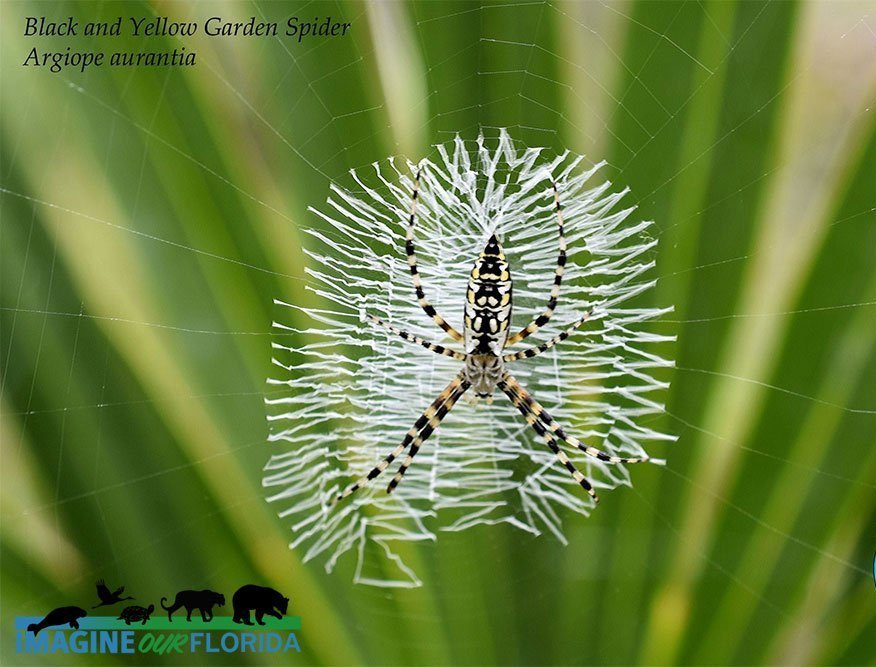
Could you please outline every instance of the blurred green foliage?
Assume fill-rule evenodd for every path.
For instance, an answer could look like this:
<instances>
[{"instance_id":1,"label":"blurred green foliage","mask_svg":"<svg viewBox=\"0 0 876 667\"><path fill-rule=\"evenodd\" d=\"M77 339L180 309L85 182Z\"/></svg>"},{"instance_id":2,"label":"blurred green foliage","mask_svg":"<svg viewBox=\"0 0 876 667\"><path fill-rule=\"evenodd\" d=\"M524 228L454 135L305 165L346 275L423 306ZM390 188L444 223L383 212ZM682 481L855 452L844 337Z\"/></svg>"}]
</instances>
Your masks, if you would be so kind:
<instances>
[{"instance_id":1,"label":"blurred green foliage","mask_svg":"<svg viewBox=\"0 0 876 667\"><path fill-rule=\"evenodd\" d=\"M156 599L186 587L231 591L246 581L269 583L292 598L291 611L303 617L301 664L870 663L876 661L876 594L868 574L876 541L876 307L876 143L873 111L876 39L863 3L629 2L612 3L72 3L4 2L2 10L2 201L0 347L2 374L2 659L4 665L44 661L13 654L12 617L90 600L98 577ZM291 534L262 498L261 467L269 456L262 399L270 366L272 299L308 304L300 228L321 223L305 209L326 199L330 180L394 152L417 158L434 143L501 125L526 144L571 149L608 162L611 177L661 230L655 302L676 304L676 314L661 326L679 336L664 428L680 435L665 469L635 469L635 487L608 492L592 518L567 521L568 547L499 526L446 535L408 555L425 581L417 590L383 590L351 585L352 557L329 576L285 548ZM24 38L24 16L97 20L158 15L201 21L210 15L283 21L288 15L336 17L353 23L349 38L326 40L189 38L184 43L199 58L195 68L49 70L19 65L29 49L167 50L181 45L175 38ZM230 656L225 661L268 662L267 656Z\"/></svg>"}]
</instances>

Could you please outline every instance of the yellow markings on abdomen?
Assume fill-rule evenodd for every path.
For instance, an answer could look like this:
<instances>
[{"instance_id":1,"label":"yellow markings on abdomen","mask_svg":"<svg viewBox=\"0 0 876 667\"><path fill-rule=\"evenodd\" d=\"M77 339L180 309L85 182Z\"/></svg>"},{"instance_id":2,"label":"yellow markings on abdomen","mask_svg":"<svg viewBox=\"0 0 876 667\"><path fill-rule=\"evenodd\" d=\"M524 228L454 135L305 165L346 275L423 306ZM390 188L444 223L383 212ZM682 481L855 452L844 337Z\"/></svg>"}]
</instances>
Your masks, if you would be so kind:
<instances>
[{"instance_id":1,"label":"yellow markings on abdomen","mask_svg":"<svg viewBox=\"0 0 876 667\"><path fill-rule=\"evenodd\" d=\"M503 348L509 327L511 307L511 279L508 264L500 248L497 252L487 252L481 253L471 272L466 296L465 315L465 335L466 351L470 353L478 352L482 353L499 354Z\"/></svg>"}]
</instances>

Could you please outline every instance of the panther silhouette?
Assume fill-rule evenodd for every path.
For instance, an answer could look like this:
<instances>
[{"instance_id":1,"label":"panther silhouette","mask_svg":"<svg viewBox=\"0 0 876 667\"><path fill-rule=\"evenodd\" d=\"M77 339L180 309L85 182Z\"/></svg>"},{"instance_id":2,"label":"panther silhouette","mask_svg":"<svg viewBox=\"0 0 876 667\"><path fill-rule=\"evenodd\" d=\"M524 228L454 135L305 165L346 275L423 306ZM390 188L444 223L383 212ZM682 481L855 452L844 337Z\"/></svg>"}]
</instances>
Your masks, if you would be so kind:
<instances>
[{"instance_id":1,"label":"panther silhouette","mask_svg":"<svg viewBox=\"0 0 876 667\"><path fill-rule=\"evenodd\" d=\"M208 590L194 591L196 590L185 590L177 593L173 604L169 606L165 605L166 598L161 598L161 605L168 613L168 619L172 622L172 614L181 607L185 607L187 613L186 617L187 621L191 621L191 614L196 608L200 613L203 621L208 622L213 619L213 614L212 610L213 606L223 606L225 603L225 598L223 594Z\"/></svg>"}]
</instances>

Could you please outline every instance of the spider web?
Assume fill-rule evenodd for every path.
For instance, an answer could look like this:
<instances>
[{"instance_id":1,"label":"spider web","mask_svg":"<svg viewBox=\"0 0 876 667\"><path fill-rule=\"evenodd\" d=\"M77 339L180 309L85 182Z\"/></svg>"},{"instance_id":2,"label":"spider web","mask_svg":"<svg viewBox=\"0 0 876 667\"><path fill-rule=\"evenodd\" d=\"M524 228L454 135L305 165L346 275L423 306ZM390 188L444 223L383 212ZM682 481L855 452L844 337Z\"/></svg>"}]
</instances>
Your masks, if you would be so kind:
<instances>
[{"instance_id":1,"label":"spider web","mask_svg":"<svg viewBox=\"0 0 876 667\"><path fill-rule=\"evenodd\" d=\"M873 512L872 449L872 272L847 285L800 286L827 234L851 236L866 250L875 202L830 214L832 175L853 167L872 114L873 20L859 4L806 5L796 18L802 33L781 76L765 84L748 46L788 18L781 6L746 5L735 14L719 5L686 1L648 12L620 4L527 2L445 6L418 3L408 14L384 7L376 17L363 4L340 8L354 24L383 29L379 46L364 38L342 45L233 42L226 50L198 42L202 78L191 80L208 112L188 117L174 95L190 100L184 77L175 74L26 78L9 70L22 37L4 31L4 63L5 115L2 180L4 268L3 299L4 598L49 608L46 578L61 590L89 587L96 576L142 572L141 589L166 578L161 568L143 562L143 550L180 564L192 586L255 572L271 581L287 581L284 523L265 510L260 467L266 456L261 405L270 317L257 309L234 309L230 295L249 288L252 297L294 303L298 287L320 283L301 274L293 226L317 225L307 206L323 207L330 182L350 184L347 173L391 154L419 161L432 143L508 129L518 145L570 149L607 162L601 176L631 190L623 205L640 205L632 219L654 219L659 242L657 298L679 308L660 321L681 340L672 393L703 395L693 400L672 399L654 429L680 435L660 484L643 472L631 493L585 520L568 513L569 554L606 541L582 538L597 530L613 549L567 567L545 541L511 542L498 527L483 540L485 561L500 563L511 546L537 555L505 570L514 584L538 593L532 607L557 607L561 634L592 660L634 662L635 638L668 630L658 621L630 618L610 599L597 609L614 632L582 631L577 607L532 582L582 578L629 583L633 600L645 590L631 571L667 580L665 593L678 593L683 571L717 597L713 623L698 621L686 659L719 654L727 662L816 660L820 653L838 661L846 644L834 638L839 617L848 636L866 637L873 615L840 613L867 605L853 584L866 572ZM342 614L361 623L398 621L412 592L340 588L326 581ZM778 110L788 110L795 146L758 147L776 158L759 163L745 159L743 134L765 132ZM396 395L394 425L410 421L454 370L431 358L433 371L404 396ZM434 470L443 432L464 433L468 406L459 405L419 456L403 487ZM771 325L771 337L799 342L789 359L735 344L732 332ZM548 240L539 259L514 258L538 300L547 292L553 261ZM386 76L412 44L423 59L424 79L402 68L403 95L389 96ZM243 536L206 565L189 543L201 532ZM736 406L740 393L763 398L730 427L706 409L713 392L719 407ZM838 527L805 525L799 517L814 510L811 494L837 507ZM424 663L442 659L403 635L382 649L399 661L413 653ZM84 263L107 264L117 251L130 263L89 283ZM704 529L699 507L726 509L726 535ZM715 186L711 166L736 161L756 166ZM192 139L202 133L236 138L236 149L206 150ZM366 340L427 357L351 319ZM744 77L745 99L722 100L721 85L730 76ZM812 595L798 595L790 584L764 582L773 572L807 581ZM437 628L446 597L418 612L423 627ZM652 619L679 620L658 603L681 598L655 595L647 600ZM241 14L269 17L284 12L271 2L241 6ZM653 67L680 73L662 89L647 85ZM747 281L763 294L759 300L715 287ZM208 6L173 4L161 12L205 17ZM433 235L420 233L421 258L442 257ZM819 624L826 639L798 641L791 630ZM648 557L671 549L683 552L672 571ZM692 18L707 27L704 45L679 28ZM346 662L329 641L312 647L327 662ZM204 234L205 220L227 218L227 236ZM812 328L822 334L818 350L803 348L798 337ZM184 511L161 498L190 484ZM180 195L171 181L196 177L197 195ZM544 404L555 397L555 374L547 386L529 385ZM217 202L190 219L184 198ZM786 268L781 281L748 269L769 264ZM817 99L835 100L834 113L807 115ZM4 2L5 26L16 25L22 5ZM458 301L444 292L430 295L451 316ZM121 170L130 176L131 189L101 182ZM14 579L14 553L35 564ZM309 3L301 11L340 12L336 4ZM788 373L785 366L812 362L811 375ZM626 49L633 40L651 45L633 60ZM70 140L85 134L96 137L93 152ZM703 253L688 232L702 220ZM423 323L401 304L399 323ZM754 533L745 549L732 541L737 532ZM320 325L299 316L290 327L302 330ZM678 131L692 117L703 136ZM369 466L382 445L376 443L358 465ZM572 409L569 423L585 425L586 413ZM741 607L751 628L726 614ZM147 529L134 534L130 516L141 517ZM764 493L789 488L785 503ZM162 509L161 521L144 514L155 503ZM756 235L748 220L771 221ZM386 254L398 259L398 231ZM178 292L187 295L185 306L168 305ZM368 577L398 580L397 573L368 573ZM248 63L269 61L254 77ZM664 250L677 261L663 271ZM517 660L540 661L522 648ZM729 472L715 475L705 458ZM434 282L424 258L424 284ZM709 114L715 104L734 113ZM744 635L746 647L726 646Z\"/></svg>"},{"instance_id":2,"label":"spider web","mask_svg":"<svg viewBox=\"0 0 876 667\"><path fill-rule=\"evenodd\" d=\"M673 439L643 424L664 409L659 396L669 385L652 377L655 371L672 365L651 350L658 343L672 341L642 325L672 310L631 307L630 302L656 284L646 276L653 269L656 240L646 235L651 222L629 222L630 210L619 207L624 191L611 193L611 184L598 179L599 164L580 171L583 158L566 153L551 159L539 148L516 149L505 130L496 137L438 145L436 159L401 165L394 160L352 173L352 191L333 185L326 212L313 211L331 225L331 232L311 231L319 242L311 252L314 290L330 306L304 310L306 317L325 326L299 330L278 323L278 331L304 334L316 340L300 347L274 342L276 374L268 384L289 389L289 395L266 399L273 440L285 451L270 458L264 483L296 534L292 544L308 559L323 556L329 572L345 550L356 548L360 558L356 568L357 582L394 586L420 585L419 578L392 549L392 541L435 540L435 524L450 531L505 522L536 535L547 530L565 543L559 507L587 516L593 503L515 413L509 401L493 406L458 406L427 445L397 492L389 498L378 480L338 508L329 506L354 474L362 474L386 455L387 443L400 442L411 423L410 403L437 393L459 370L459 362L416 350L390 332L357 322L367 312L427 339L436 335L413 296L406 256L402 252L414 170L422 169L417 228L424 258L423 280L441 310L452 313L465 297L465 276L475 252L495 232L503 239L515 279L516 330L525 326L549 291L557 258L556 220L551 185L554 180L562 196L568 246L563 301L567 305L541 333L549 337L567 328L585 312L593 312L585 334L557 346L534 363L518 364L512 372L539 397L546 394L551 413L562 423L574 423L581 439L613 455L644 456L644 443ZM572 457L600 489L630 482L628 471L581 454ZM368 539L401 568L398 578L380 579L362 573L382 571L380 566L363 562Z\"/></svg>"}]
</instances>

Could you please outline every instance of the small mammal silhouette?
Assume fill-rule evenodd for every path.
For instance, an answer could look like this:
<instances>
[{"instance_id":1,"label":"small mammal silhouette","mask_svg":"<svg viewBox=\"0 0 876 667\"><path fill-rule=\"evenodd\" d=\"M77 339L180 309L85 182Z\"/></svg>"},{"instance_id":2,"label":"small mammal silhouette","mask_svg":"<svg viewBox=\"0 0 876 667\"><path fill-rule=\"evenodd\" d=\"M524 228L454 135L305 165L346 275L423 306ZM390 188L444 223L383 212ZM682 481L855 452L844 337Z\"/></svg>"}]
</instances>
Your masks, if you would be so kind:
<instances>
[{"instance_id":1,"label":"small mammal silhouette","mask_svg":"<svg viewBox=\"0 0 876 667\"><path fill-rule=\"evenodd\" d=\"M32 632L36 636L40 630L53 626L68 625L74 629L79 629L78 619L86 616L87 612L83 609L75 606L68 606L55 609L51 611L39 622L35 624L29 624L27 630Z\"/></svg>"},{"instance_id":2,"label":"small mammal silhouette","mask_svg":"<svg viewBox=\"0 0 876 667\"><path fill-rule=\"evenodd\" d=\"M107 605L111 605L123 600L134 599L133 596L120 597L126 587L122 586L112 593L108 588L103 579L96 581L97 594L101 602L101 603L91 608L95 608Z\"/></svg>"},{"instance_id":3,"label":"small mammal silhouette","mask_svg":"<svg viewBox=\"0 0 876 667\"><path fill-rule=\"evenodd\" d=\"M213 616L212 606L224 606L225 602L225 598L223 594L208 590L194 591L196 590L185 590L177 593L173 604L169 606L165 605L166 598L161 598L161 605L168 613L168 619L172 622L172 614L181 607L185 607L187 621L191 621L191 614L196 608L200 613L203 621L208 622L212 620Z\"/></svg>"},{"instance_id":4,"label":"small mammal silhouette","mask_svg":"<svg viewBox=\"0 0 876 667\"><path fill-rule=\"evenodd\" d=\"M249 584L241 587L233 594L232 602L234 611L233 622L249 625L253 624L250 618L250 610L255 611L256 621L259 625L264 625L263 616L266 614L281 619L287 611L289 599L274 589Z\"/></svg>"},{"instance_id":5,"label":"small mammal silhouette","mask_svg":"<svg viewBox=\"0 0 876 667\"><path fill-rule=\"evenodd\" d=\"M124 620L127 625L131 625L132 622L141 621L144 626L146 624L155 608L153 604L150 604L148 608L134 605L126 607L121 613L117 620Z\"/></svg>"}]
</instances>

